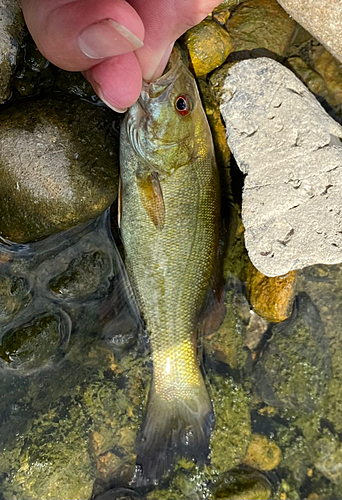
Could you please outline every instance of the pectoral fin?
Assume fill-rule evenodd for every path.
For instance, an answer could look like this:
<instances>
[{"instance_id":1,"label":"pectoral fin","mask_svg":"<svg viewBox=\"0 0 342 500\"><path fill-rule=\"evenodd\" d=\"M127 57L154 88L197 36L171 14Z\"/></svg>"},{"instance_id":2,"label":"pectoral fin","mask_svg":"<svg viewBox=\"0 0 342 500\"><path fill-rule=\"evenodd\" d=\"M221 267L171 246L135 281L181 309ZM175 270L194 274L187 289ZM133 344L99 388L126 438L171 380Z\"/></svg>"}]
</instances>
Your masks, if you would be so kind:
<instances>
[{"instance_id":1,"label":"pectoral fin","mask_svg":"<svg viewBox=\"0 0 342 500\"><path fill-rule=\"evenodd\" d=\"M137 178L137 182L141 200L146 212L154 224L156 228L161 229L163 228L165 220L165 208L162 190L159 180L157 172L152 172L152 173L143 178Z\"/></svg>"}]
</instances>

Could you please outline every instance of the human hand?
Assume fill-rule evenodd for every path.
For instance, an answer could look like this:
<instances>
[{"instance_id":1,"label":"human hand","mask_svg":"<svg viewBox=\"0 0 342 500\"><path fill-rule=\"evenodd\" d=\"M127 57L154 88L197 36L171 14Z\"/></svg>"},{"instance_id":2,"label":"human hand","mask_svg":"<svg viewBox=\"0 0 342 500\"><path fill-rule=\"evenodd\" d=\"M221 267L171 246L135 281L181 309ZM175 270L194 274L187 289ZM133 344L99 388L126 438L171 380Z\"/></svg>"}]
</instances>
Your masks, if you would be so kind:
<instances>
[{"instance_id":1,"label":"human hand","mask_svg":"<svg viewBox=\"0 0 342 500\"><path fill-rule=\"evenodd\" d=\"M119 112L123 112L138 99L143 81L152 81L161 75L166 65L175 40L191 27L203 20L221 0L128 0L40 0L21 0L24 16L29 30L42 54L50 61L63 69L71 71L82 71L100 98L110 107Z\"/></svg>"}]
</instances>

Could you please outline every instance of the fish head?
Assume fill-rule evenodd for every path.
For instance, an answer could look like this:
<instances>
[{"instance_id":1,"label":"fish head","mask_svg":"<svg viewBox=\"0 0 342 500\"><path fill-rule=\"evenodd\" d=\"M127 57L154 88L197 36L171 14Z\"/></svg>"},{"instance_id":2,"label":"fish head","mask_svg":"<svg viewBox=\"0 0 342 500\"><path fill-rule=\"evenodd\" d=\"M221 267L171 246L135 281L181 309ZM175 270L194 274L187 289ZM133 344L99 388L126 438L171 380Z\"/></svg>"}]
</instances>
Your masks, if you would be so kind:
<instances>
[{"instance_id":1,"label":"fish head","mask_svg":"<svg viewBox=\"0 0 342 500\"><path fill-rule=\"evenodd\" d=\"M205 117L194 77L182 62L178 48L174 49L165 72L157 81L148 84L144 82L141 94L137 102L129 109L126 119L126 130L132 146L135 150L149 165L150 170L157 172L161 176L171 174L176 169L188 164L197 158L199 152L198 137L200 125Z\"/></svg>"}]
</instances>

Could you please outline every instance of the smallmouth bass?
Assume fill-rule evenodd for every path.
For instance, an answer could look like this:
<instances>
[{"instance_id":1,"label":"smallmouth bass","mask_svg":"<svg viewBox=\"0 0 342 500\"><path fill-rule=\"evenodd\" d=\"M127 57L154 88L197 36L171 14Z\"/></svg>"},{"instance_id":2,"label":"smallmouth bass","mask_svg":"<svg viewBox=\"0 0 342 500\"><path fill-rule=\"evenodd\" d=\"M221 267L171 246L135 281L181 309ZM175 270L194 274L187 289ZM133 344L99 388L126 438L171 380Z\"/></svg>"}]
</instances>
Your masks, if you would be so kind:
<instances>
[{"instance_id":1,"label":"smallmouth bass","mask_svg":"<svg viewBox=\"0 0 342 500\"><path fill-rule=\"evenodd\" d=\"M120 151L121 179L121 215L120 226L126 257L126 265L140 309L151 338L153 361L153 378L145 415L137 445L137 463L145 481L158 479L168 471L177 456L184 456L204 464L208 458L210 433L214 423L213 408L199 366L196 349L197 318L203 303L217 257L220 195L218 175L211 134L194 78L182 62L178 50L174 49L166 72L156 82L144 85L139 99L129 110L121 126Z\"/></svg>"}]
</instances>

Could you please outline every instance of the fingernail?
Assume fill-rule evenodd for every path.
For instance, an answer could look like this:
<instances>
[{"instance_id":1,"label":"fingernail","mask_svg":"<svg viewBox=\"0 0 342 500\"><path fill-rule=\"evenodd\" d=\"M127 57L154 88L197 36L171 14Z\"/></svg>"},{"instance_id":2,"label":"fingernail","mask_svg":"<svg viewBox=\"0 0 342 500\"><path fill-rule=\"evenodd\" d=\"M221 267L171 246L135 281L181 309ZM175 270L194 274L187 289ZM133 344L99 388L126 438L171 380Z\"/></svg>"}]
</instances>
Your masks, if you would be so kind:
<instances>
[{"instance_id":1,"label":"fingernail","mask_svg":"<svg viewBox=\"0 0 342 500\"><path fill-rule=\"evenodd\" d=\"M81 51L88 57L94 59L101 59L130 52L140 48L143 46L143 42L127 28L121 24L111 19L106 19L89 26L81 32L78 38L78 44Z\"/></svg>"},{"instance_id":2,"label":"fingernail","mask_svg":"<svg viewBox=\"0 0 342 500\"><path fill-rule=\"evenodd\" d=\"M172 43L166 50L163 55L154 72L151 77L146 80L152 82L153 82L161 76L165 68L168 61L173 48L174 43Z\"/></svg>"},{"instance_id":3,"label":"fingernail","mask_svg":"<svg viewBox=\"0 0 342 500\"><path fill-rule=\"evenodd\" d=\"M106 104L109 108L118 113L122 113L126 112L128 108L125 108L121 109L116 107L112 104L105 98L102 90L100 86L96 84L93 84L94 89L98 96L104 104Z\"/></svg>"}]
</instances>

